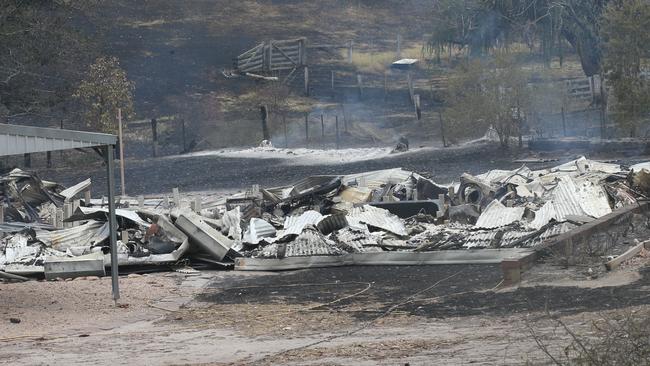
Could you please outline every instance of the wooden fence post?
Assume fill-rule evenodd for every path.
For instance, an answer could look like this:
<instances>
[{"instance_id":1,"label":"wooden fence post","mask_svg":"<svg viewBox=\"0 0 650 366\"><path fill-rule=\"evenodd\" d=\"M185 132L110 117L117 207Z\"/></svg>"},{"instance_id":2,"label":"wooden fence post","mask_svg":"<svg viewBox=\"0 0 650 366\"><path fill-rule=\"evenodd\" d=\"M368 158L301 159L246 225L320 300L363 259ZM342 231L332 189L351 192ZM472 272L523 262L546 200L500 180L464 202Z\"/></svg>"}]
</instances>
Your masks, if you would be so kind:
<instances>
[{"instance_id":1,"label":"wooden fence post","mask_svg":"<svg viewBox=\"0 0 650 366\"><path fill-rule=\"evenodd\" d=\"M338 150L340 147L340 141L339 124L338 115L336 115L335 123L336 137L336 149Z\"/></svg>"},{"instance_id":2,"label":"wooden fence post","mask_svg":"<svg viewBox=\"0 0 650 366\"><path fill-rule=\"evenodd\" d=\"M63 206L63 220L67 219L72 216L73 212L73 207L71 202L65 202ZM63 227L65 228L69 228L73 226L71 222L65 222L67 223L63 223Z\"/></svg>"},{"instance_id":3,"label":"wooden fence post","mask_svg":"<svg viewBox=\"0 0 650 366\"><path fill-rule=\"evenodd\" d=\"M361 74L357 74L357 83L359 99L362 99L363 92L362 85L362 78Z\"/></svg>"},{"instance_id":4,"label":"wooden fence post","mask_svg":"<svg viewBox=\"0 0 650 366\"><path fill-rule=\"evenodd\" d=\"M263 105L260 108L261 118L263 137L264 140L270 140L270 136L268 126L267 119L268 121L268 111L267 106Z\"/></svg>"},{"instance_id":5,"label":"wooden fence post","mask_svg":"<svg viewBox=\"0 0 650 366\"><path fill-rule=\"evenodd\" d=\"M153 157L157 157L158 155L158 145L157 140L158 142L157 129L157 121L154 117L151 121L152 132L153 150Z\"/></svg>"},{"instance_id":6,"label":"wooden fence post","mask_svg":"<svg viewBox=\"0 0 650 366\"><path fill-rule=\"evenodd\" d=\"M334 77L334 70L331 70L331 90L334 91L334 82L335 84Z\"/></svg>"},{"instance_id":7,"label":"wooden fence post","mask_svg":"<svg viewBox=\"0 0 650 366\"><path fill-rule=\"evenodd\" d=\"M565 109L563 105L561 108L562 125L563 127L563 134L565 138L567 136L566 127L565 113Z\"/></svg>"},{"instance_id":8,"label":"wooden fence post","mask_svg":"<svg viewBox=\"0 0 650 366\"><path fill-rule=\"evenodd\" d=\"M84 192L84 200L85 206L90 206L91 204L91 189L89 188L85 191Z\"/></svg>"},{"instance_id":9,"label":"wooden fence post","mask_svg":"<svg viewBox=\"0 0 650 366\"><path fill-rule=\"evenodd\" d=\"M47 151L46 154L46 167L48 168L52 168L52 155L51 151Z\"/></svg>"},{"instance_id":10,"label":"wooden fence post","mask_svg":"<svg viewBox=\"0 0 650 366\"><path fill-rule=\"evenodd\" d=\"M200 197L195 197L194 201L192 201L190 202L190 206L191 210L199 214L201 213L202 207L202 203Z\"/></svg>"},{"instance_id":11,"label":"wooden fence post","mask_svg":"<svg viewBox=\"0 0 650 366\"><path fill-rule=\"evenodd\" d=\"M74 199L72 202L72 214L70 215L74 214L80 206L80 200L78 199ZM72 222L72 227L76 227L79 226L79 221L76 221Z\"/></svg>"},{"instance_id":12,"label":"wooden fence post","mask_svg":"<svg viewBox=\"0 0 650 366\"><path fill-rule=\"evenodd\" d=\"M442 141L443 143L443 147L447 147L446 139L445 134L444 125L441 111L439 109L438 113L440 125Z\"/></svg>"},{"instance_id":13,"label":"wooden fence post","mask_svg":"<svg viewBox=\"0 0 650 366\"><path fill-rule=\"evenodd\" d=\"M64 122L62 118L60 121L60 129L64 129ZM62 149L60 152L60 158L63 159L63 155L64 153Z\"/></svg>"},{"instance_id":14,"label":"wooden fence post","mask_svg":"<svg viewBox=\"0 0 650 366\"><path fill-rule=\"evenodd\" d=\"M186 135L185 122L184 118L181 119L182 129L182 138L183 148L183 152L187 152L186 139Z\"/></svg>"},{"instance_id":15,"label":"wooden fence post","mask_svg":"<svg viewBox=\"0 0 650 366\"><path fill-rule=\"evenodd\" d=\"M321 116L321 120L322 134L323 139L325 137L324 122L324 118L322 113Z\"/></svg>"},{"instance_id":16,"label":"wooden fence post","mask_svg":"<svg viewBox=\"0 0 650 366\"><path fill-rule=\"evenodd\" d=\"M309 71L308 66L305 66L304 69L304 81L305 95L308 96L309 96L310 93L309 88Z\"/></svg>"},{"instance_id":17,"label":"wooden fence post","mask_svg":"<svg viewBox=\"0 0 650 366\"><path fill-rule=\"evenodd\" d=\"M179 208L181 207L181 200L180 195L179 188L175 187L172 191L173 196L173 200L176 207Z\"/></svg>"},{"instance_id":18,"label":"wooden fence post","mask_svg":"<svg viewBox=\"0 0 650 366\"><path fill-rule=\"evenodd\" d=\"M305 115L305 130L306 142L309 143L309 126L308 121L309 115L307 112Z\"/></svg>"},{"instance_id":19,"label":"wooden fence post","mask_svg":"<svg viewBox=\"0 0 650 366\"><path fill-rule=\"evenodd\" d=\"M421 115L420 100L420 96L419 94L415 94L413 100L413 102L415 110L415 114L418 121L421 120Z\"/></svg>"}]
</instances>

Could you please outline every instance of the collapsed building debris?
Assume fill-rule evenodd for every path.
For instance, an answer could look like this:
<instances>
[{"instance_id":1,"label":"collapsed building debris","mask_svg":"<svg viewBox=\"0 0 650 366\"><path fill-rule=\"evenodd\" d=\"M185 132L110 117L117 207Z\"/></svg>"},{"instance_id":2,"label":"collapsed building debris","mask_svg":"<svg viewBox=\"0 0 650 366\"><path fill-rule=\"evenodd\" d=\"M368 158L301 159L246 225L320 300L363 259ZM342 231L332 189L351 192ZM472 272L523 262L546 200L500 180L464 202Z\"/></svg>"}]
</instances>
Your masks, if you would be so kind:
<instances>
[{"instance_id":1,"label":"collapsed building debris","mask_svg":"<svg viewBox=\"0 0 650 366\"><path fill-rule=\"evenodd\" d=\"M291 185L267 188L255 186L245 192L218 200L193 212L175 200L174 206L161 200L152 209L144 210L142 202L134 209L126 198L116 213L119 227L118 258L120 265L173 264L184 258L202 258L215 263L232 262L238 258L284 258L318 256L340 256L387 252L410 252L414 254L431 251L518 248L530 248L647 196L650 166L642 164L631 168L589 160L583 157L548 169L532 170L525 166L511 171L493 170L477 176L463 174L457 183L441 185L419 174L398 168L337 176L328 175L307 177ZM58 227L51 214L52 206L60 207L91 185L88 180L65 190L57 184L42 181L32 173L15 170L0 178L2 190L0 196L8 225L0 225L0 270L20 275L45 273L46 277L63 276L66 268L79 273L98 273L97 260L110 267L107 214L102 201L86 200L62 221L67 227Z\"/></svg>"}]
</instances>

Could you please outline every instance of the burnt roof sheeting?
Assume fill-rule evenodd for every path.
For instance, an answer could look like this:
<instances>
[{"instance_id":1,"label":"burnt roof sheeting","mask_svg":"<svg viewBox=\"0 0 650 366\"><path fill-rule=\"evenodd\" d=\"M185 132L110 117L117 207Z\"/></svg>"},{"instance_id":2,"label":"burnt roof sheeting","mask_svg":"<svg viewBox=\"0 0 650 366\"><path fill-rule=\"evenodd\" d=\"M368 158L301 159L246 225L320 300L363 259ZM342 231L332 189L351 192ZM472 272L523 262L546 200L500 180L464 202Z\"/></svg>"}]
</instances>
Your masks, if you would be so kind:
<instances>
[{"instance_id":1,"label":"burnt roof sheeting","mask_svg":"<svg viewBox=\"0 0 650 366\"><path fill-rule=\"evenodd\" d=\"M306 229L292 242L285 244L279 244L277 243L265 246L259 256L268 258L279 257L288 257L311 256L324 255L331 256L344 254L345 252L337 247L335 242L327 238L315 229Z\"/></svg>"},{"instance_id":2,"label":"burnt roof sheeting","mask_svg":"<svg viewBox=\"0 0 650 366\"><path fill-rule=\"evenodd\" d=\"M524 207L506 207L497 200L493 200L486 208L479 217L475 225L476 228L483 228L490 229L505 226L521 220L523 216L525 209Z\"/></svg>"},{"instance_id":3,"label":"burnt roof sheeting","mask_svg":"<svg viewBox=\"0 0 650 366\"><path fill-rule=\"evenodd\" d=\"M88 220L108 220L108 209L89 207L78 207L75 211L72 216L64 220L64 222L70 222ZM116 217L125 219L137 225L147 228L151 225L142 219L135 211L124 209L115 209Z\"/></svg>"},{"instance_id":4,"label":"burnt roof sheeting","mask_svg":"<svg viewBox=\"0 0 650 366\"><path fill-rule=\"evenodd\" d=\"M563 180L573 183L575 187L576 196L583 210L587 215L598 218L608 214L612 212L606 192L600 185L586 179L581 179L577 180L567 177ZM570 183L566 184L570 186Z\"/></svg>"},{"instance_id":5,"label":"burnt roof sheeting","mask_svg":"<svg viewBox=\"0 0 650 366\"><path fill-rule=\"evenodd\" d=\"M387 210L367 205L359 207L356 207L351 210L346 217L351 226L358 227L360 223L369 225L395 234L401 236L406 236L407 234L406 227L401 219Z\"/></svg>"},{"instance_id":6,"label":"burnt roof sheeting","mask_svg":"<svg viewBox=\"0 0 650 366\"><path fill-rule=\"evenodd\" d=\"M319 212L311 210L305 212L299 216L290 216L285 218L284 226L284 230L279 233L278 237L282 237L290 235L298 235L302 233L304 229L307 225L317 225L318 223L323 217Z\"/></svg>"},{"instance_id":7,"label":"burnt roof sheeting","mask_svg":"<svg viewBox=\"0 0 650 366\"><path fill-rule=\"evenodd\" d=\"M355 174L347 175L342 178L342 183L347 186L355 186L366 187L372 189L377 189L388 184L395 184L402 183L410 177L420 178L421 176L415 173L398 168L389 169L373 171Z\"/></svg>"},{"instance_id":8,"label":"burnt roof sheeting","mask_svg":"<svg viewBox=\"0 0 650 366\"><path fill-rule=\"evenodd\" d=\"M22 126L6 124L0 124L0 156L14 155L41 152L82 148L109 145L115 145L117 141L117 137L115 135L78 131L27 126Z\"/></svg>"},{"instance_id":9,"label":"burnt roof sheeting","mask_svg":"<svg viewBox=\"0 0 650 366\"><path fill-rule=\"evenodd\" d=\"M249 226L243 238L244 242L252 244L258 244L260 240L264 238L274 236L276 233L276 229L269 223L264 220L257 218L252 218L250 221Z\"/></svg>"},{"instance_id":10,"label":"burnt roof sheeting","mask_svg":"<svg viewBox=\"0 0 650 366\"><path fill-rule=\"evenodd\" d=\"M481 230L468 232L467 238L463 248L470 249L489 248L492 244L502 248L509 248L515 246L516 242L534 232L521 228L508 228L500 239L496 239L499 234L499 230ZM543 241L564 233L576 227L576 225L567 222L560 224L551 226L539 235L526 240L516 245L518 247L533 247L539 244Z\"/></svg>"},{"instance_id":11,"label":"burnt roof sheeting","mask_svg":"<svg viewBox=\"0 0 650 366\"><path fill-rule=\"evenodd\" d=\"M37 239L44 243L44 244L57 250L65 252L68 248L75 248L84 247L89 249L91 246L96 245L108 239L109 235L109 228L107 222L91 221L79 226L55 231L41 231L37 232Z\"/></svg>"},{"instance_id":12,"label":"burnt roof sheeting","mask_svg":"<svg viewBox=\"0 0 650 366\"><path fill-rule=\"evenodd\" d=\"M348 227L338 231L333 234L333 239L337 241L339 246L340 247L349 252L355 253L374 252L379 252L383 251L379 246L383 240L379 235L370 233L368 230L359 230Z\"/></svg>"},{"instance_id":13,"label":"burnt roof sheeting","mask_svg":"<svg viewBox=\"0 0 650 366\"><path fill-rule=\"evenodd\" d=\"M557 221L565 221L568 216L589 216L597 218L603 216L612 212L605 190L600 186L586 179L581 179L577 180L567 176L563 176L551 193L551 199L544 204L539 210L535 212L535 219L528 225L533 228L538 229L553 219Z\"/></svg>"}]
</instances>

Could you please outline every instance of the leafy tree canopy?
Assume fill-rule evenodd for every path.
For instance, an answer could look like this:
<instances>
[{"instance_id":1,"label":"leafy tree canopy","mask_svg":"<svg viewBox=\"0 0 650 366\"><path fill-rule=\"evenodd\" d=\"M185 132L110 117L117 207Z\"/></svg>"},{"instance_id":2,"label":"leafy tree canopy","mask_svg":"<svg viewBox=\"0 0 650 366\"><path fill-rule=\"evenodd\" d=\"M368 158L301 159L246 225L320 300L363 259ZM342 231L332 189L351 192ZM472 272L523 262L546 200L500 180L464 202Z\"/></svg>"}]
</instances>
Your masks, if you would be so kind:
<instances>
[{"instance_id":1,"label":"leafy tree canopy","mask_svg":"<svg viewBox=\"0 0 650 366\"><path fill-rule=\"evenodd\" d=\"M117 128L116 119L120 108L125 119L134 114L133 99L134 83L128 80L126 72L120 67L118 59L114 57L99 57L90 67L85 77L79 85L74 95L81 101L85 111L85 120L87 125L97 127L105 132L115 132Z\"/></svg>"}]
</instances>

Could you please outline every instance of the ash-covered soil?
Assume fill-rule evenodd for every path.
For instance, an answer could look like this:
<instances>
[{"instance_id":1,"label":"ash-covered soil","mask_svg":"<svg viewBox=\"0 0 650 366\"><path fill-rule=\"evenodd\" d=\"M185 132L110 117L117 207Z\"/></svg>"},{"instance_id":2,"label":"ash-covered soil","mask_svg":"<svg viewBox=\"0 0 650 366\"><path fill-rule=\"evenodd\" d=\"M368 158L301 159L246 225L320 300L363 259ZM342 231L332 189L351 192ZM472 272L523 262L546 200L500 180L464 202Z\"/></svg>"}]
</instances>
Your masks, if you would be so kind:
<instances>
[{"instance_id":1,"label":"ash-covered soil","mask_svg":"<svg viewBox=\"0 0 650 366\"><path fill-rule=\"evenodd\" d=\"M168 158L154 158L139 160L127 160L125 170L127 195L169 193L176 186L182 191L238 190L257 184L266 187L288 184L311 175L348 174L366 171L401 167L431 176L437 182L446 183L457 180L462 173L480 174L491 169L511 169L523 165L512 161L519 155L515 150L505 151L495 144L477 144L457 148L439 149L427 149L401 154L396 154L380 159L342 164L325 164L293 165L285 159L270 159L228 158L212 156L199 156ZM41 171L40 176L44 179L58 182L67 186L75 184L89 177L93 180L93 195L105 194L106 168L94 162L82 168L59 166L55 169L46 169ZM117 192L120 192L119 179L116 179Z\"/></svg>"},{"instance_id":2,"label":"ash-covered soil","mask_svg":"<svg viewBox=\"0 0 650 366\"><path fill-rule=\"evenodd\" d=\"M278 273L252 279L230 280L226 284L217 280L212 282L209 287L216 290L199 295L200 300L216 304L325 304L319 309L337 311L359 309L355 316L361 320L367 320L391 309L422 317L441 318L484 315L491 316L504 316L549 311L567 315L588 312L619 309L650 303L650 267L640 268L641 280L622 286L607 286L596 288L588 288L573 286L538 286L494 291L501 280L501 269L495 265L447 265L443 266L365 266L314 269Z\"/></svg>"}]
</instances>

